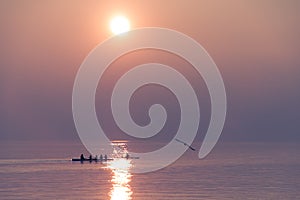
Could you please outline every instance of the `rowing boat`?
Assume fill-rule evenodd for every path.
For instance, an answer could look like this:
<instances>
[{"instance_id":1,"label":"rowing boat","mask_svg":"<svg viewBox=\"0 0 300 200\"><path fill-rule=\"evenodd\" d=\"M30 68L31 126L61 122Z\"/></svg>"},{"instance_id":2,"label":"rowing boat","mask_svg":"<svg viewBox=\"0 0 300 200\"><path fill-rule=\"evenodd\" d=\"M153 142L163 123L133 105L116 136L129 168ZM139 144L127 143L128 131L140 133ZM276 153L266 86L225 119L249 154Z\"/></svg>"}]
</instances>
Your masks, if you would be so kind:
<instances>
[{"instance_id":1,"label":"rowing boat","mask_svg":"<svg viewBox=\"0 0 300 200\"><path fill-rule=\"evenodd\" d=\"M93 158L91 159L87 158L83 159L77 158L72 158L71 161L77 161L84 162L85 161L94 162L92 161L97 162L101 162L112 161L113 159L114 158L100 159Z\"/></svg>"}]
</instances>

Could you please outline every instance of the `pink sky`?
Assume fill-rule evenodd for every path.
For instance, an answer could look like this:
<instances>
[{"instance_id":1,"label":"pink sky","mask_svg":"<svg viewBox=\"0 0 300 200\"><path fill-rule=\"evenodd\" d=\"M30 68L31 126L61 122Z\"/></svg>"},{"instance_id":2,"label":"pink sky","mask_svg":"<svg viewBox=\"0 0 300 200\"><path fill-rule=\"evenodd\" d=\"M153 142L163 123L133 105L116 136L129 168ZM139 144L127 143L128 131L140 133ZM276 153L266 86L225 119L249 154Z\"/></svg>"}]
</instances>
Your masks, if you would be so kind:
<instances>
[{"instance_id":1,"label":"pink sky","mask_svg":"<svg viewBox=\"0 0 300 200\"><path fill-rule=\"evenodd\" d=\"M85 56L99 43L111 36L109 28L109 20L115 15L120 13L127 16L130 20L133 28L147 27L152 26L170 28L184 33L192 37L204 46L217 64L224 79L228 97L228 116L222 138L231 140L236 138L244 140L276 139L280 140L285 139L293 140L300 137L296 135L299 127L300 99L299 89L300 83L300 60L299 56L300 48L300 28L299 24L300 14L300 2L295 0L283 1L231 1L135 1L125 3L121 1L0 1L0 10L0 139L18 140L51 139L66 139L71 140L77 137L72 118L71 101L73 82L78 69Z\"/></svg>"}]
</instances>

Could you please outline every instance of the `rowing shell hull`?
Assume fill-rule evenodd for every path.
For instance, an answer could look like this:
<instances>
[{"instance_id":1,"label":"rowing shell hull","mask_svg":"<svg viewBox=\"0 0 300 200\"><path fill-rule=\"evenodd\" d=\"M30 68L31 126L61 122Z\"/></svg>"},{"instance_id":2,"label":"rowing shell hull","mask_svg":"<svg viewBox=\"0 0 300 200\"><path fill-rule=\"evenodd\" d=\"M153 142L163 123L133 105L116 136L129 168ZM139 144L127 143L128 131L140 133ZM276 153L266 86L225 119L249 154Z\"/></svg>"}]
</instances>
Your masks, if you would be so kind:
<instances>
[{"instance_id":1,"label":"rowing shell hull","mask_svg":"<svg viewBox=\"0 0 300 200\"><path fill-rule=\"evenodd\" d=\"M82 160L79 158L72 158L72 161L78 161L82 162L87 161L92 162L93 161L98 162L102 162L114 160L112 158L104 159L103 160L97 159L90 159L92 160L88 159L84 159Z\"/></svg>"}]
</instances>

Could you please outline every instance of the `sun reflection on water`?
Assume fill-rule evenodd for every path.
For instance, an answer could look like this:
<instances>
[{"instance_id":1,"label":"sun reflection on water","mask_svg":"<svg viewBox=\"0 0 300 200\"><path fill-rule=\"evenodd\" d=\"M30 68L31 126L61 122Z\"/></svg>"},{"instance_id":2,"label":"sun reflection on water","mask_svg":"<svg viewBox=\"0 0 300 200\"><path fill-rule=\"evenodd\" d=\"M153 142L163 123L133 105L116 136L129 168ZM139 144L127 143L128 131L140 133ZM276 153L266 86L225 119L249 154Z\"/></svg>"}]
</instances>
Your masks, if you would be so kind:
<instances>
[{"instance_id":1,"label":"sun reflection on water","mask_svg":"<svg viewBox=\"0 0 300 200\"><path fill-rule=\"evenodd\" d=\"M112 183L112 187L109 193L110 199L113 200L128 200L132 199L132 193L133 193L129 183L131 182L132 175L129 170L132 166L131 161L132 160L120 157L118 158L114 158L114 160L108 163L108 168L112 170L112 177L111 181Z\"/></svg>"}]
</instances>

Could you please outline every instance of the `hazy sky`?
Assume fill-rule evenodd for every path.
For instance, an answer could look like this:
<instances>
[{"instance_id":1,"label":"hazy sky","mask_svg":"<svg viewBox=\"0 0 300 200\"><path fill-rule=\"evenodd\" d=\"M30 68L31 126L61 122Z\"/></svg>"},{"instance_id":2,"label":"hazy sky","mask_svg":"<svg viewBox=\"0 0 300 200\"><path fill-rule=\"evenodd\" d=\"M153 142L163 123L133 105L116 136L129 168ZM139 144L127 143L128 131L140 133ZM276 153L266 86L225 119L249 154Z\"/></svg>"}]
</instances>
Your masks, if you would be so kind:
<instances>
[{"instance_id":1,"label":"hazy sky","mask_svg":"<svg viewBox=\"0 0 300 200\"><path fill-rule=\"evenodd\" d=\"M154 26L174 29L193 37L208 51L218 66L224 80L228 99L228 109L225 127L221 138L222 140L299 141L300 137L300 37L300 1L294 0L283 1L268 0L244 1L240 0L218 1L126 1L61 1L29 1L0 1L0 140L73 140L78 138L73 121L71 108L73 83L78 69L86 55L99 43L111 36L109 21L115 14L122 14L128 17L133 28ZM148 92L141 91L141 95L136 94L137 109L132 108L142 123L144 114L139 112L144 95L157 97L154 91L161 93L160 89L148 88ZM101 102L105 96L99 85L97 96L100 111L106 107ZM172 115L167 130L177 129L178 119ZM121 65L128 63L134 64L136 60L142 61L147 59L132 55L131 59L127 58ZM175 99L170 106L171 112L178 113ZM206 97L204 97L204 112L209 111ZM108 73L107 84L114 79L113 75ZM157 52L151 52L157 60L161 59ZM109 122L109 115L99 117ZM114 130L107 122L105 127ZM207 94L204 88L200 96ZM146 57L147 52L141 52ZM114 70L118 66L116 62Z\"/></svg>"}]
</instances>

